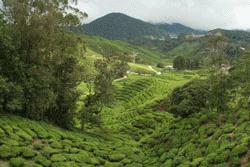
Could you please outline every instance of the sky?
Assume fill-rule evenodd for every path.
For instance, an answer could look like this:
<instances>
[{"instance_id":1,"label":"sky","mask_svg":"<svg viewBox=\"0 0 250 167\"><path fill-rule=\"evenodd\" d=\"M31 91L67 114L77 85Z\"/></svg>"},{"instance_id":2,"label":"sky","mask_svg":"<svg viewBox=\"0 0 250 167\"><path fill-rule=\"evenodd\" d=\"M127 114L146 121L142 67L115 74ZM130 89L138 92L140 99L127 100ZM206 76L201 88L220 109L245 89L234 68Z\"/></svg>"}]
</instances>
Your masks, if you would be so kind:
<instances>
[{"instance_id":1,"label":"sky","mask_svg":"<svg viewBox=\"0 0 250 167\"><path fill-rule=\"evenodd\" d=\"M78 0L78 4L77 7L89 15L88 19L84 20L85 24L86 23L90 22L100 17L113 12L118 12L123 13L128 15L148 22L157 23L179 23L198 29L209 30L217 28L232 29L250 29L250 0Z\"/></svg>"}]
</instances>

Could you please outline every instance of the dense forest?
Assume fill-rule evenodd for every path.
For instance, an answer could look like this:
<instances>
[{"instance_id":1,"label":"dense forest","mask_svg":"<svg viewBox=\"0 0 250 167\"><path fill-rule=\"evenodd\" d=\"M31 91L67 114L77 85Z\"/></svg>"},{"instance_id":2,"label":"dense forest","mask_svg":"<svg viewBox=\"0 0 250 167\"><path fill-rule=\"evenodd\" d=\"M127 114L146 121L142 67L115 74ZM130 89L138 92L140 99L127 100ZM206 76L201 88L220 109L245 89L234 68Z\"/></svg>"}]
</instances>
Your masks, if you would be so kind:
<instances>
[{"instance_id":1,"label":"dense forest","mask_svg":"<svg viewBox=\"0 0 250 167\"><path fill-rule=\"evenodd\" d=\"M71 0L2 0L0 7L0 167L62 167L83 166L130 167L248 167L250 162L250 57L249 32L217 29L207 32L196 30L177 24L154 25L120 14L111 14L86 25L81 22L88 17L87 13L81 12ZM122 29L123 33L111 29L119 29L120 23L131 27ZM115 26L114 19L119 20ZM88 33L95 32L97 27L99 33ZM176 37L171 37L175 33Z\"/></svg>"}]
</instances>

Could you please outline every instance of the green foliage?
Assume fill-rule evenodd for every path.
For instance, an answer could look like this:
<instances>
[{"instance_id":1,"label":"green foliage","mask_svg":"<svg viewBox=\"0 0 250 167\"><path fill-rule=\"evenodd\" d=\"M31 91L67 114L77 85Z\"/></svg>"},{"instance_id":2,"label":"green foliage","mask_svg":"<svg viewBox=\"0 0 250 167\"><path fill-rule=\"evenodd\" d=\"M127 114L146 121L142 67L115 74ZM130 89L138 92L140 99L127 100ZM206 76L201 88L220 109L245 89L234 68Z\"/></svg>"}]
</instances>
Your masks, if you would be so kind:
<instances>
[{"instance_id":1,"label":"green foliage","mask_svg":"<svg viewBox=\"0 0 250 167\"><path fill-rule=\"evenodd\" d=\"M14 158L10 159L10 166L13 167L23 167L25 162L26 161L22 158Z\"/></svg>"},{"instance_id":2,"label":"green foliage","mask_svg":"<svg viewBox=\"0 0 250 167\"><path fill-rule=\"evenodd\" d=\"M119 162L125 158L127 156L123 154L114 154L116 153L109 155L109 160L112 162Z\"/></svg>"},{"instance_id":3,"label":"green foliage","mask_svg":"<svg viewBox=\"0 0 250 167\"><path fill-rule=\"evenodd\" d=\"M116 56L121 56L125 54L127 54L126 58L129 62L133 62L143 64L149 64L153 65L160 62L164 61L165 62L167 60L162 60L163 54L159 52L152 50L148 49L148 47L142 47L130 44L124 41L114 41L105 39L100 37L92 36L84 36L84 41L86 41L86 47L105 57Z\"/></svg>"},{"instance_id":4,"label":"green foliage","mask_svg":"<svg viewBox=\"0 0 250 167\"><path fill-rule=\"evenodd\" d=\"M12 148L9 146L5 145L1 145L0 148L0 153L1 151L0 157L4 159L5 158L15 157L16 155L16 154L12 152Z\"/></svg>"},{"instance_id":5,"label":"green foliage","mask_svg":"<svg viewBox=\"0 0 250 167\"><path fill-rule=\"evenodd\" d=\"M24 148L22 151L22 153L23 157L27 158L31 158L35 157L36 154L32 149L28 148Z\"/></svg>"},{"instance_id":6,"label":"green foliage","mask_svg":"<svg viewBox=\"0 0 250 167\"><path fill-rule=\"evenodd\" d=\"M186 84L183 87L177 88L173 91L170 97L169 104L167 104L170 112L177 116L186 117L193 113L200 112L202 108L206 106L208 94L208 86L206 82L207 81L202 81L196 80L198 81L193 81Z\"/></svg>"},{"instance_id":7,"label":"green foliage","mask_svg":"<svg viewBox=\"0 0 250 167\"><path fill-rule=\"evenodd\" d=\"M169 58L178 58L176 57L181 56L185 58L192 58L192 59L196 57L197 58L201 57L200 56L200 52L202 49L202 45L198 42L186 42L182 43L178 43L180 44L178 45L172 49L167 52L166 57ZM168 41L168 43L171 43L171 41Z\"/></svg>"},{"instance_id":8,"label":"green foliage","mask_svg":"<svg viewBox=\"0 0 250 167\"><path fill-rule=\"evenodd\" d=\"M178 70L182 70L186 69L189 70L193 70L199 68L199 60L196 58L189 59L191 58L185 58L181 56L177 56L174 60L173 65L174 68Z\"/></svg>"},{"instance_id":9,"label":"green foliage","mask_svg":"<svg viewBox=\"0 0 250 167\"><path fill-rule=\"evenodd\" d=\"M220 74L213 75L211 76L209 81L211 84L209 94L209 106L212 108L217 108L215 109L219 112L222 112L226 110L227 108L227 104L229 101L231 97L230 98L230 93L231 83L230 79L227 75L223 73L218 73Z\"/></svg>"},{"instance_id":10,"label":"green foliage","mask_svg":"<svg viewBox=\"0 0 250 167\"><path fill-rule=\"evenodd\" d=\"M49 167L51 163L52 162L45 157L39 154L40 155L38 155L34 158L35 162L36 162L42 165L42 166Z\"/></svg>"},{"instance_id":11,"label":"green foliage","mask_svg":"<svg viewBox=\"0 0 250 167\"><path fill-rule=\"evenodd\" d=\"M51 158L52 163L53 162L57 162L64 161L67 159L61 154L53 154Z\"/></svg>"},{"instance_id":12,"label":"green foliage","mask_svg":"<svg viewBox=\"0 0 250 167\"><path fill-rule=\"evenodd\" d=\"M72 121L74 107L78 94L75 89L80 79L80 71L79 56L83 53L80 38L65 30L70 26L79 24L79 18L85 14L70 6L69 0L59 0L47 2L32 2L28 0L17 2L9 0L4 0L2 5L4 17L0 16L0 32L1 54L0 61L1 65L0 72L0 89L1 93L0 102L0 110L4 110L4 112L14 112L24 116L39 120L49 120L63 127L69 127ZM66 12L66 9L71 9L74 14ZM8 24L3 21L3 18L9 21Z\"/></svg>"},{"instance_id":13,"label":"green foliage","mask_svg":"<svg viewBox=\"0 0 250 167\"><path fill-rule=\"evenodd\" d=\"M232 154L236 156L240 156L245 154L243 153L245 153L249 150L248 149L247 145L243 144L242 145L238 145L232 149Z\"/></svg>"},{"instance_id":14,"label":"green foliage","mask_svg":"<svg viewBox=\"0 0 250 167\"><path fill-rule=\"evenodd\" d=\"M186 66L185 59L181 56L179 56L175 58L173 63L174 65L173 66L175 69L182 70L186 68Z\"/></svg>"},{"instance_id":15,"label":"green foliage","mask_svg":"<svg viewBox=\"0 0 250 167\"><path fill-rule=\"evenodd\" d=\"M249 120L249 106L245 105L249 102L249 62L248 53L235 65L233 71L224 72L219 69L222 63L228 62L228 55L240 55L239 50L228 45L228 41L222 36L218 37L211 36L207 42L212 63L216 65L216 74L208 78L204 71L199 72L204 80L196 80L186 83L198 76L195 71L190 73L170 72L157 76L128 75L124 80L114 80L125 76L128 69L127 61L149 63L163 67L162 59L164 56L156 52L119 41L110 41L96 37L81 37L68 32L68 28L79 24L79 11L71 7L68 0L38 1L25 0L21 1L3 0L3 8L4 16L0 16L0 113L5 112L5 116L0 115L0 163L8 163L12 166L123 166L139 167L144 166L224 166L228 164L235 166L246 165L246 158L249 154L250 129ZM201 43L184 43L183 35L177 40L170 43L165 49L176 47L171 53L176 53L174 63L175 69L193 69L198 67L199 58L195 59L190 55L200 52ZM47 121L68 129L81 119L82 123L90 122L96 125L102 122L104 127L86 128L84 132L63 130L47 124L9 115L9 112L34 119ZM158 72L149 66L133 64L135 68L145 71ZM176 54L184 48L188 49L185 54ZM89 55L99 53L90 57L84 57L86 50ZM88 46L92 51L86 48L83 42L85 38ZM182 117L174 118L171 113ZM81 106L75 103L81 101Z\"/></svg>"},{"instance_id":16,"label":"green foliage","mask_svg":"<svg viewBox=\"0 0 250 167\"><path fill-rule=\"evenodd\" d=\"M85 101L85 105L82 111L81 112L81 119L82 129L86 123L89 122L94 123L98 125L100 122L99 115L105 105L109 105L112 101L114 96L114 87L113 82L115 79L123 77L126 73L128 69L128 66L126 62L126 58L125 56L121 57L117 57L113 56L112 57L108 57L103 59L98 60L95 62L95 66L97 70L98 73L93 82L94 89L93 94L91 91L90 93L87 97Z\"/></svg>"},{"instance_id":17,"label":"green foliage","mask_svg":"<svg viewBox=\"0 0 250 167\"><path fill-rule=\"evenodd\" d=\"M137 144L131 140L128 136L121 137L120 135L113 133L108 136L104 136L103 132L80 133L78 132L66 131L44 123L31 121L31 120L13 116L1 116L0 121L0 127L4 132L4 137L0 139L0 160L4 162L10 162L14 164L25 163L21 166L97 166L101 166L119 164L112 161L120 161L119 165L127 164L143 159L143 155L141 154ZM21 146L15 146L10 142L2 143L8 140L5 136L6 132L10 125L12 130L9 130L9 134L13 134L16 129L25 131L34 129L47 132L50 136L49 138L37 137L31 141L27 138L23 138L20 143ZM18 143L13 135L11 135L7 138ZM36 135L39 132L33 131ZM25 158L24 162L20 161ZM20 128L19 125L23 125ZM59 146L60 144L64 147Z\"/></svg>"}]
</instances>

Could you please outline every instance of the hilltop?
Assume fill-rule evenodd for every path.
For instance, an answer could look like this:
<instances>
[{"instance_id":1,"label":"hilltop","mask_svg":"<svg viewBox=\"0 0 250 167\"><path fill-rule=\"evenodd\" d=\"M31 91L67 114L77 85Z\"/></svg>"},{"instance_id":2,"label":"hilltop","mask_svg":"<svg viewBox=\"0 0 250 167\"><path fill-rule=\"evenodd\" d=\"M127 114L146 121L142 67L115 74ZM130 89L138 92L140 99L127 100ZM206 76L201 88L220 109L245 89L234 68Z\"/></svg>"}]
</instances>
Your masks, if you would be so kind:
<instances>
[{"instance_id":1,"label":"hilltop","mask_svg":"<svg viewBox=\"0 0 250 167\"><path fill-rule=\"evenodd\" d=\"M204 32L192 29L192 28L185 26L184 25L175 23L176 24L154 24L143 21L129 16L121 13L111 13L95 20L89 24L83 25L84 27L82 31L77 30L79 31L77 32L84 33L91 35L100 36L108 39L123 40L127 40L132 39L138 37L146 37L163 38L167 36L169 34L183 34L183 33L187 34L194 33L194 34L199 33L204 33Z\"/></svg>"}]
</instances>

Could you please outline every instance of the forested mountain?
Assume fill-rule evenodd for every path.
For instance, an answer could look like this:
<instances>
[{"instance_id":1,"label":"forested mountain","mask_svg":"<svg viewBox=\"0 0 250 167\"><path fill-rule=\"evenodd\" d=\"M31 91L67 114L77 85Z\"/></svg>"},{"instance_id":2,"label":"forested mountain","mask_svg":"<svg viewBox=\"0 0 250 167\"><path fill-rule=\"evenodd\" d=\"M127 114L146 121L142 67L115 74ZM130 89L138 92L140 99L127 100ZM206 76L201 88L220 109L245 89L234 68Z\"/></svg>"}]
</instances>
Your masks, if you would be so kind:
<instances>
[{"instance_id":1,"label":"forested mountain","mask_svg":"<svg viewBox=\"0 0 250 167\"><path fill-rule=\"evenodd\" d=\"M136 37L143 37L148 36L157 38L158 37L163 37L169 34L191 34L189 33L200 34L205 32L196 30L178 23L170 24L152 24L126 15L121 13L111 13L96 20L88 24L84 25L84 29L80 32L84 31L86 34L99 36L110 39L114 39L125 40L132 39Z\"/></svg>"},{"instance_id":2,"label":"forested mountain","mask_svg":"<svg viewBox=\"0 0 250 167\"><path fill-rule=\"evenodd\" d=\"M154 36L159 37L164 35L165 33L152 24L133 18L124 14L118 13L111 13L92 22L84 26L85 32L90 35L94 35L99 36L110 39L116 39L125 40L133 38L137 36Z\"/></svg>"}]
</instances>

